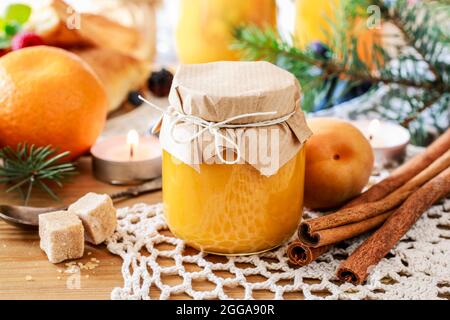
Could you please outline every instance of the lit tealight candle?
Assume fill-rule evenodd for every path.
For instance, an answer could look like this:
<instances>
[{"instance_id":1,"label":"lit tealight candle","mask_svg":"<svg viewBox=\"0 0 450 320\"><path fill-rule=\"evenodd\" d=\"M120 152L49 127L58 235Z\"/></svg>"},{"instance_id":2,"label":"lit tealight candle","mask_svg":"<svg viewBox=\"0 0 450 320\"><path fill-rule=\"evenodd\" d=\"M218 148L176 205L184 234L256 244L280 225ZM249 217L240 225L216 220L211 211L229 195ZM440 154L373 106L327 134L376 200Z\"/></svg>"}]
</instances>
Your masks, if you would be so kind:
<instances>
[{"instance_id":1,"label":"lit tealight candle","mask_svg":"<svg viewBox=\"0 0 450 320\"><path fill-rule=\"evenodd\" d=\"M135 152L139 144L139 135L137 131L135 130L130 130L127 136L127 145L129 146L130 154L130 160L133 160Z\"/></svg>"},{"instance_id":2,"label":"lit tealight candle","mask_svg":"<svg viewBox=\"0 0 450 320\"><path fill-rule=\"evenodd\" d=\"M401 161L404 157L406 152L406 148L410 140L410 136L409 131L397 124L389 122L385 122L375 119L370 121L366 120L362 120L354 122L353 123L365 136L369 141L374 151L377 164L383 166L396 161Z\"/></svg>"},{"instance_id":3,"label":"lit tealight candle","mask_svg":"<svg viewBox=\"0 0 450 320\"><path fill-rule=\"evenodd\" d=\"M107 138L99 142L91 148L91 153L93 157L93 172L95 177L99 180L113 184L137 184L161 176L161 147L158 138L154 136L139 136L138 131L132 130L125 136L119 136Z\"/></svg>"}]
</instances>

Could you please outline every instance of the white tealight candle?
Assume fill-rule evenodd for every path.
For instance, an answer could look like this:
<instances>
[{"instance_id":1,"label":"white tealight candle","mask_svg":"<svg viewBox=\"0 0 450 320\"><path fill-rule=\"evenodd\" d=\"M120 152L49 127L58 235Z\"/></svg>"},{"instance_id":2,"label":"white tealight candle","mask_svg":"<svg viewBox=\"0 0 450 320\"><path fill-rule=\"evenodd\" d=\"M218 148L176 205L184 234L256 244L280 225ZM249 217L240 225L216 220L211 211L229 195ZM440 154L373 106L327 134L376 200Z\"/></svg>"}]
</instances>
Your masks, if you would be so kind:
<instances>
[{"instance_id":1,"label":"white tealight candle","mask_svg":"<svg viewBox=\"0 0 450 320\"><path fill-rule=\"evenodd\" d=\"M136 184L161 176L161 147L158 138L154 136L140 136L135 130L131 130L126 136L119 136L107 138L99 142L91 148L91 153L93 157L93 172L95 177L102 181L114 184Z\"/></svg>"},{"instance_id":2,"label":"white tealight candle","mask_svg":"<svg viewBox=\"0 0 450 320\"><path fill-rule=\"evenodd\" d=\"M399 125L394 123L381 121L376 119L370 121L366 120L360 120L353 123L364 135L369 141L374 151L377 164L384 166L394 161L400 161L404 158L406 151L406 147L410 140L410 135L408 130Z\"/></svg>"},{"instance_id":3,"label":"white tealight candle","mask_svg":"<svg viewBox=\"0 0 450 320\"><path fill-rule=\"evenodd\" d=\"M380 148L385 146L386 142L381 131L380 130L381 124L379 120L375 119L370 122L368 129L368 137L369 141L373 148Z\"/></svg>"}]
</instances>

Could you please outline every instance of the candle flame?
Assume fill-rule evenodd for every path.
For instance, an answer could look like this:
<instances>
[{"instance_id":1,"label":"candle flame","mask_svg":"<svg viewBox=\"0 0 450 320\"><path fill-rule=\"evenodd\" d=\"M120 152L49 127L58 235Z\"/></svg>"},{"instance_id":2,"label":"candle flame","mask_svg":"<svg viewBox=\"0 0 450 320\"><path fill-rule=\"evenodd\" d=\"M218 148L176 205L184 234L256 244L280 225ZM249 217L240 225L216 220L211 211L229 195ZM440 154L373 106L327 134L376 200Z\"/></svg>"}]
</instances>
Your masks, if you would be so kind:
<instances>
[{"instance_id":1,"label":"candle flame","mask_svg":"<svg viewBox=\"0 0 450 320\"><path fill-rule=\"evenodd\" d=\"M375 119L371 121L368 128L369 138L371 141L375 135L376 136L380 129L381 125L379 120L377 119Z\"/></svg>"},{"instance_id":2,"label":"candle flame","mask_svg":"<svg viewBox=\"0 0 450 320\"><path fill-rule=\"evenodd\" d=\"M133 158L135 150L139 144L139 135L137 131L135 130L131 130L128 132L127 139L127 143L130 149L130 158Z\"/></svg>"}]
</instances>

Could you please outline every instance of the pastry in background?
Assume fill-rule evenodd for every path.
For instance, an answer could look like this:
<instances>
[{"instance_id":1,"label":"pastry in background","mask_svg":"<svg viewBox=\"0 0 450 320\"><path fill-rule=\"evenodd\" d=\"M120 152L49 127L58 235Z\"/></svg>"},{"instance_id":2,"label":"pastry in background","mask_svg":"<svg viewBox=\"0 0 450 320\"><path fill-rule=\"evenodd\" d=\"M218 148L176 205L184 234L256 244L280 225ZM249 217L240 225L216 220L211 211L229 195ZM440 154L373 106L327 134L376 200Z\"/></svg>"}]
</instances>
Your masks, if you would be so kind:
<instances>
[{"instance_id":1,"label":"pastry in background","mask_svg":"<svg viewBox=\"0 0 450 320\"><path fill-rule=\"evenodd\" d=\"M150 71L150 66L132 57L124 55L107 48L87 48L82 50L78 49L70 50L89 64L99 77L103 84L107 93L109 100L109 113L119 107L127 97L129 92L140 88L147 78Z\"/></svg>"},{"instance_id":2,"label":"pastry in background","mask_svg":"<svg viewBox=\"0 0 450 320\"><path fill-rule=\"evenodd\" d=\"M39 35L47 45L61 47L75 53L87 62L98 75L103 83L109 98L108 112L113 111L121 106L130 91L135 90L144 85L149 75L153 58L155 54L156 32L155 3L158 1L150 0L99 0L94 2L78 1L69 1L79 10L78 18L74 18L76 11L64 0L44 0L34 11L27 29ZM79 19L79 28L73 29L73 24L77 22L73 19ZM48 5L42 5L45 1Z\"/></svg>"}]
</instances>

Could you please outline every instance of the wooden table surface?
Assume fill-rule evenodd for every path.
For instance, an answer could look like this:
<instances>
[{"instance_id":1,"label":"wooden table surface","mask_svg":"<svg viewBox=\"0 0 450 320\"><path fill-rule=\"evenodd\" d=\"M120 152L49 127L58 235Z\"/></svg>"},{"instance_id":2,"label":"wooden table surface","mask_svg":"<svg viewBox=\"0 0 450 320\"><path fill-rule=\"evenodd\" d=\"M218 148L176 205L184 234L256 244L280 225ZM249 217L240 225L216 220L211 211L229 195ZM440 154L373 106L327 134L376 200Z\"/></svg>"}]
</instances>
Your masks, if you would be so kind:
<instances>
[{"instance_id":1,"label":"wooden table surface","mask_svg":"<svg viewBox=\"0 0 450 320\"><path fill-rule=\"evenodd\" d=\"M121 272L122 259L110 253L104 245L98 246L86 245L84 258L76 261L85 264L96 258L99 262L98 266L91 270L81 270L80 289L70 289L67 284L71 275L63 272L67 267L65 262L58 264L49 263L45 254L39 247L39 239L37 231L24 231L0 221L0 299L109 299L111 291L114 287L121 287L123 283ZM90 158L82 158L80 162L79 170L80 174L75 177L63 189L59 190L58 195L65 204L71 203L88 192L111 193L122 190L124 188L105 184L95 180L91 175ZM122 202L117 207L129 206L139 202L144 202L150 204L160 202L162 198L162 192L155 192L135 199ZM58 205L45 194L37 191L29 204L35 206L53 206ZM4 188L0 186L0 204L21 204L22 200L17 193L4 193ZM226 293L235 298L243 297L243 292L240 288L232 289ZM255 298L268 299L273 298L273 293L261 291L255 294ZM211 284L207 282L197 284L197 289L211 290ZM300 292L288 294L285 298L300 299L304 296ZM159 290L155 287L151 287L151 298L159 297ZM169 283L178 283L179 279L175 276L165 280ZM190 297L182 294L172 298L179 299L185 299ZM263 280L254 278L254 281Z\"/></svg>"},{"instance_id":2,"label":"wooden table surface","mask_svg":"<svg viewBox=\"0 0 450 320\"><path fill-rule=\"evenodd\" d=\"M121 269L121 258L110 254L103 245L97 247L86 244L85 255L79 262L86 263L95 258L100 261L99 266L94 269L81 271L81 289L68 289L66 283L70 274L57 272L67 268L65 263L55 264L49 263L45 254L39 247L39 239L37 231L24 231L0 221L0 299L109 299L112 288L122 285ZM59 190L58 195L65 204L69 204L90 191L102 193L112 193L123 188L111 186L97 181L90 175L90 158L83 158L80 162L80 174L73 178L63 189ZM37 190L29 204L35 206L52 206L59 205L45 194ZM136 199L122 203L118 206L124 206L143 201L150 203L155 203L161 201L161 192L152 193ZM21 204L22 200L17 193L4 193L2 188L0 194L1 203L12 204Z\"/></svg>"}]
</instances>

